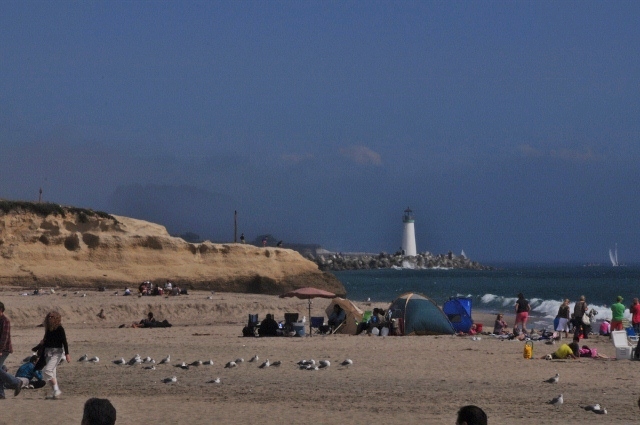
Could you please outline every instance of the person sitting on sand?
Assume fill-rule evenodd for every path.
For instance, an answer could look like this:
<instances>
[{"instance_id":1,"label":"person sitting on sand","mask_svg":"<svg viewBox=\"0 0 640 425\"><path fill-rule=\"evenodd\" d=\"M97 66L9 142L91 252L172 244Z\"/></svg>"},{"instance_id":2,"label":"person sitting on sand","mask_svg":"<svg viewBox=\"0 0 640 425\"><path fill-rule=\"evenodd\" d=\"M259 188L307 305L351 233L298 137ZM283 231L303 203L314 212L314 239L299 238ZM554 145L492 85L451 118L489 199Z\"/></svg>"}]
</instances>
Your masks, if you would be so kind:
<instances>
[{"instance_id":1,"label":"person sitting on sand","mask_svg":"<svg viewBox=\"0 0 640 425\"><path fill-rule=\"evenodd\" d=\"M152 312L148 312L147 318L140 320L140 322L136 323L134 322L132 325L133 328L137 328L154 327L156 321Z\"/></svg>"},{"instance_id":2,"label":"person sitting on sand","mask_svg":"<svg viewBox=\"0 0 640 425\"><path fill-rule=\"evenodd\" d=\"M129 287L125 287L124 294L124 296L130 296L132 295L131 291Z\"/></svg>"},{"instance_id":3,"label":"person sitting on sand","mask_svg":"<svg viewBox=\"0 0 640 425\"><path fill-rule=\"evenodd\" d=\"M16 372L15 377L21 381L23 387L41 388L47 385L43 379L41 371L34 369L38 359L38 355L34 355L30 357L29 361L20 366Z\"/></svg>"},{"instance_id":4,"label":"person sitting on sand","mask_svg":"<svg viewBox=\"0 0 640 425\"><path fill-rule=\"evenodd\" d=\"M477 334L477 326L476 324L472 324L468 332L459 332L455 335L460 336L467 336L471 335L472 336Z\"/></svg>"},{"instance_id":5,"label":"person sitting on sand","mask_svg":"<svg viewBox=\"0 0 640 425\"><path fill-rule=\"evenodd\" d=\"M498 314L494 323L494 328L493 332L495 335L499 335L508 334L507 323L504 319L504 315L500 313L501 314Z\"/></svg>"},{"instance_id":6,"label":"person sitting on sand","mask_svg":"<svg viewBox=\"0 0 640 425\"><path fill-rule=\"evenodd\" d=\"M268 336L278 336L278 332L279 328L278 324L273 318L273 314L267 314L265 319L261 322L259 326L258 331L259 336L263 337Z\"/></svg>"}]
</instances>

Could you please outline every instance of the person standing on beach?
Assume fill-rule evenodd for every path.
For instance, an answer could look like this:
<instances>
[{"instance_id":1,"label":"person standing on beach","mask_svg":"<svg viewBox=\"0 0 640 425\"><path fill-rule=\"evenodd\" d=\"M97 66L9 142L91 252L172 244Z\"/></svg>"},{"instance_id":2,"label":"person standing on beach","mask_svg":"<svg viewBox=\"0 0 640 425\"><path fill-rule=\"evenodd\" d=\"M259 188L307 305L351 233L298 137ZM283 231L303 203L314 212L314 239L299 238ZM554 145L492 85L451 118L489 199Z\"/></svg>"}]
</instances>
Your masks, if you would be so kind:
<instances>
[{"instance_id":1,"label":"person standing on beach","mask_svg":"<svg viewBox=\"0 0 640 425\"><path fill-rule=\"evenodd\" d=\"M0 301L0 399L5 399L4 387L11 388L15 388L15 392L14 395L17 396L22 388L22 382L18 380L13 376L6 372L4 367L4 363L8 356L13 352L12 347L10 328L10 321L4 314L5 308L4 304Z\"/></svg>"},{"instance_id":2,"label":"person standing on beach","mask_svg":"<svg viewBox=\"0 0 640 425\"><path fill-rule=\"evenodd\" d=\"M623 330L623 323L625 307L622 303L623 299L621 296L617 296L617 302L611 305L612 316L611 327L611 331L616 331Z\"/></svg>"},{"instance_id":3,"label":"person standing on beach","mask_svg":"<svg viewBox=\"0 0 640 425\"><path fill-rule=\"evenodd\" d=\"M587 313L588 309L585 296L581 295L579 300L574 307L574 322L575 326L574 333L574 338L579 336L582 332L584 339L588 339L588 334L587 327L583 321L583 316Z\"/></svg>"},{"instance_id":4,"label":"person standing on beach","mask_svg":"<svg viewBox=\"0 0 640 425\"><path fill-rule=\"evenodd\" d=\"M630 308L630 312L632 316L632 325L636 334L636 335L640 335L640 301L638 298L634 298L632 306Z\"/></svg>"},{"instance_id":5,"label":"person standing on beach","mask_svg":"<svg viewBox=\"0 0 640 425\"><path fill-rule=\"evenodd\" d=\"M44 379L52 385L52 399L57 399L61 394L57 379L57 366L61 361L64 356L69 364L71 360L65 331L61 324L61 315L56 311L52 311L47 314L44 322L45 334L41 343L44 347L44 353L46 360L46 364L43 370Z\"/></svg>"},{"instance_id":6,"label":"person standing on beach","mask_svg":"<svg viewBox=\"0 0 640 425\"><path fill-rule=\"evenodd\" d=\"M5 308L4 304L0 301L0 367L2 367L7 357L13 352L12 347L11 337L10 330L10 322L8 318L4 315Z\"/></svg>"},{"instance_id":7,"label":"person standing on beach","mask_svg":"<svg viewBox=\"0 0 640 425\"><path fill-rule=\"evenodd\" d=\"M523 294L519 292L518 299L515 304L516 320L515 318L514 332L518 328L518 324L521 324L522 330L525 333L527 333L526 324L528 319L528 315L531 308L529 302L525 299Z\"/></svg>"},{"instance_id":8,"label":"person standing on beach","mask_svg":"<svg viewBox=\"0 0 640 425\"><path fill-rule=\"evenodd\" d=\"M569 299L565 299L562 304L559 308L557 316L559 320L556 330L559 332L564 331L565 335L565 338L568 338L569 326L569 321L571 317L570 309L569 305L570 301Z\"/></svg>"}]
</instances>

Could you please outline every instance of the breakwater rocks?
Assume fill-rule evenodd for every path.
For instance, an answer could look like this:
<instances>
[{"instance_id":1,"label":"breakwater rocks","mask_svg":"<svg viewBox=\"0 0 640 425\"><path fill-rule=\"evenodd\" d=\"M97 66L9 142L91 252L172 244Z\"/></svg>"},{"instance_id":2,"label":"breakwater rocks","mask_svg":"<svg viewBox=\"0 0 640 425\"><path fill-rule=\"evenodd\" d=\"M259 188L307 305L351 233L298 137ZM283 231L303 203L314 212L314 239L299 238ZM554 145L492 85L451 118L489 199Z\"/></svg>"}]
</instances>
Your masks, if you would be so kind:
<instances>
[{"instance_id":1,"label":"breakwater rocks","mask_svg":"<svg viewBox=\"0 0 640 425\"><path fill-rule=\"evenodd\" d=\"M317 263L321 271L329 271L358 270L395 268L428 269L442 268L449 269L491 270L492 268L470 260L464 256L457 256L451 253L434 255L428 252L420 253L415 256L404 256L398 253L394 254L383 253L377 254L346 254L338 253L318 255L310 258Z\"/></svg>"}]
</instances>

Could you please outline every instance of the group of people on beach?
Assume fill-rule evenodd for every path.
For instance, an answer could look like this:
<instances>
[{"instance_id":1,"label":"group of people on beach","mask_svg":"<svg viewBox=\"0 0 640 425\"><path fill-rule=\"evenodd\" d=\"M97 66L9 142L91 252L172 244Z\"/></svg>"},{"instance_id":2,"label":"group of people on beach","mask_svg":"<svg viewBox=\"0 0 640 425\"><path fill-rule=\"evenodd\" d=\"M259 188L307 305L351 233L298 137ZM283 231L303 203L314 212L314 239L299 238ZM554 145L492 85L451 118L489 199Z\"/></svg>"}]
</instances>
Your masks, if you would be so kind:
<instances>
[{"instance_id":1,"label":"group of people on beach","mask_svg":"<svg viewBox=\"0 0 640 425\"><path fill-rule=\"evenodd\" d=\"M0 400L6 398L4 389L13 389L16 398L24 388L42 388L48 384L51 390L46 399L58 399L62 393L58 382L57 367L62 361L71 362L68 344L65 330L61 323L61 315L56 311L51 311L46 314L43 324L45 331L43 338L33 350L38 354L33 355L24 363L20 366L14 376L9 372L4 364L9 355L13 353L13 348L11 338L11 324L9 319L5 314L5 305L0 301ZM89 398L85 403L81 425L114 425L116 421L116 410L108 399Z\"/></svg>"},{"instance_id":2,"label":"group of people on beach","mask_svg":"<svg viewBox=\"0 0 640 425\"><path fill-rule=\"evenodd\" d=\"M61 324L61 314L55 311L48 312L43 323L45 330L44 337L32 351L38 353L30 358L28 364L21 366L15 376L9 373L4 366L4 362L13 351L11 339L11 329L10 322L4 313L5 309L4 304L0 302L0 382L0 399L5 399L4 388L14 389L14 396L18 396L22 389L31 385L41 387L48 383L52 389L48 398L57 399L62 393L59 386L57 376L57 366L64 360L71 362L68 344L64 328ZM44 385L40 385L39 381L46 381ZM36 381L31 384L32 380Z\"/></svg>"},{"instance_id":3,"label":"group of people on beach","mask_svg":"<svg viewBox=\"0 0 640 425\"><path fill-rule=\"evenodd\" d=\"M163 288L159 285L155 285L150 281L144 281L139 285L138 290L140 296L152 296L173 295L175 296L183 294L187 294L186 289L182 289L177 285L167 280ZM125 292L124 295L131 295L129 288L125 288Z\"/></svg>"}]
</instances>

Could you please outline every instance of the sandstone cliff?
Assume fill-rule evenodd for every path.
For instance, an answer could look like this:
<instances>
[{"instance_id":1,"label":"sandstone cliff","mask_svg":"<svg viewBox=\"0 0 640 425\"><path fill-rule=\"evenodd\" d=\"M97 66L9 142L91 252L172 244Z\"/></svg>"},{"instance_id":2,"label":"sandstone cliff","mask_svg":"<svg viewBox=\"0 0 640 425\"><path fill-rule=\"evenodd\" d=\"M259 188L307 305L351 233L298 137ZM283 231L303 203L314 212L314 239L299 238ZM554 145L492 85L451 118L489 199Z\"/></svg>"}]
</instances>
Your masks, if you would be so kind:
<instances>
[{"instance_id":1,"label":"sandstone cliff","mask_svg":"<svg viewBox=\"0 0 640 425\"><path fill-rule=\"evenodd\" d=\"M168 279L180 285L194 289L208 289L227 292L279 294L299 287L312 286L345 295L345 288L333 275L321 272L316 265L293 250L278 248L262 248L240 244L188 243L179 238L171 237L163 226L135 219L73 208L40 208L38 204L12 203L12 208L0 209L0 285L16 285L28 287L56 286L61 287L113 287L136 286L145 279L162 284Z\"/></svg>"}]
</instances>

